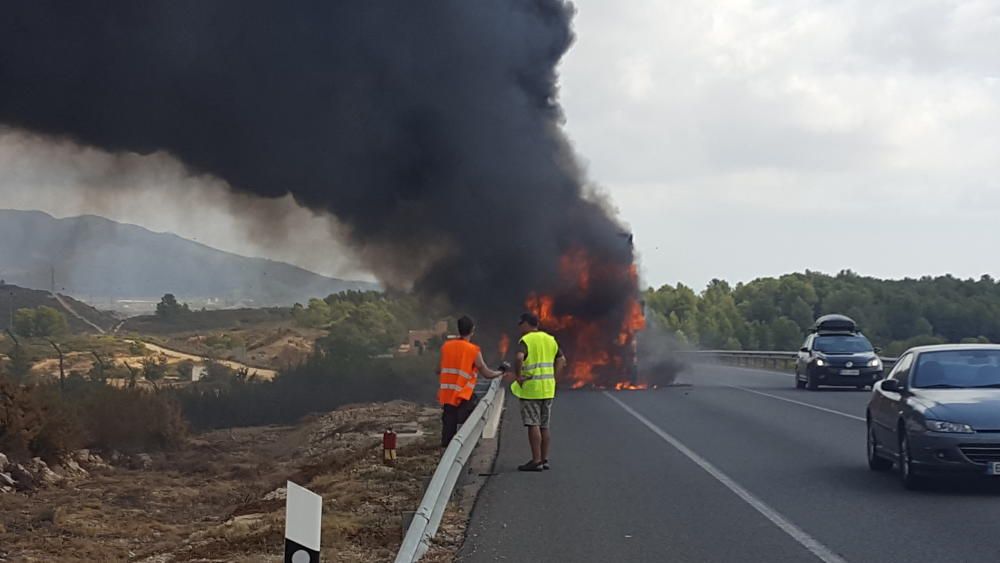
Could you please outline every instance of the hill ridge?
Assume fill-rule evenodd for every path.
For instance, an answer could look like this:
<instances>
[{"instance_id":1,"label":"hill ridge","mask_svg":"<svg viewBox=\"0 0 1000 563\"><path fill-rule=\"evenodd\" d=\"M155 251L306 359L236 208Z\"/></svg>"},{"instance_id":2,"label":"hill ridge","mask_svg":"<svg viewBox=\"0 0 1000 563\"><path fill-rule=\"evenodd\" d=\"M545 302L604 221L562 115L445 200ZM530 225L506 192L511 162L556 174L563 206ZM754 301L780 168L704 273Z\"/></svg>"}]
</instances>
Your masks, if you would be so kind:
<instances>
[{"instance_id":1,"label":"hill ridge","mask_svg":"<svg viewBox=\"0 0 1000 563\"><path fill-rule=\"evenodd\" d=\"M0 278L21 286L48 289L93 302L116 299L157 299L165 293L172 293L183 299L217 300L222 306L285 306L342 291L377 289L377 284L327 277L290 264L265 258L241 256L168 232L156 232L141 226L119 222L96 215L57 218L44 212L0 209ZM53 268L56 288L52 288Z\"/></svg>"}]
</instances>

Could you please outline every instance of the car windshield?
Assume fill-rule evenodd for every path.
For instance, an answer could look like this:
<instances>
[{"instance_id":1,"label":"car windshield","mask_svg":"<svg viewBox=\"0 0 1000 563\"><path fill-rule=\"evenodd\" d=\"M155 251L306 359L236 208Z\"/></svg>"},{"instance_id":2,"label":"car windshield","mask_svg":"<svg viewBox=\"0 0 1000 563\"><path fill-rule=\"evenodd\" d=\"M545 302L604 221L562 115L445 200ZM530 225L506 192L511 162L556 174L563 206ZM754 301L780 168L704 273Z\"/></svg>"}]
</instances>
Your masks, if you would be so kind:
<instances>
[{"instance_id":1,"label":"car windshield","mask_svg":"<svg viewBox=\"0 0 1000 563\"><path fill-rule=\"evenodd\" d=\"M874 351L872 345L864 336L856 335L827 335L817 337L814 342L814 350L828 354L848 354L870 352Z\"/></svg>"},{"instance_id":2,"label":"car windshield","mask_svg":"<svg viewBox=\"0 0 1000 563\"><path fill-rule=\"evenodd\" d=\"M961 388L1000 387L1000 350L955 350L953 351L929 352L920 355L912 377L912 386L918 388Z\"/></svg>"}]
</instances>

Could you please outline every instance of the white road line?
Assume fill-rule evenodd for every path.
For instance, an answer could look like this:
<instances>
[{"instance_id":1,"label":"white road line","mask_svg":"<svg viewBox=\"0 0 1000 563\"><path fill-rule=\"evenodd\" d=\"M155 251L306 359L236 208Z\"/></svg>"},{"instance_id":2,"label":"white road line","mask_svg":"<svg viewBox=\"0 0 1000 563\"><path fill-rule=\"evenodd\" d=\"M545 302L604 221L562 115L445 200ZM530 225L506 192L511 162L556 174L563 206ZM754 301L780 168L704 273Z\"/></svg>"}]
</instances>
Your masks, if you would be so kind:
<instances>
[{"instance_id":1,"label":"white road line","mask_svg":"<svg viewBox=\"0 0 1000 563\"><path fill-rule=\"evenodd\" d=\"M741 390L746 392L763 396L790 403L837 415L866 423L866 418L812 404L792 399L739 386L729 385L728 387Z\"/></svg>"},{"instance_id":2,"label":"white road line","mask_svg":"<svg viewBox=\"0 0 1000 563\"><path fill-rule=\"evenodd\" d=\"M676 438L660 428L606 390L604 394L631 415L725 486L735 494L818 558L825 563L846 563L846 560L838 555L737 483L731 478L699 455L687 447Z\"/></svg>"}]
</instances>

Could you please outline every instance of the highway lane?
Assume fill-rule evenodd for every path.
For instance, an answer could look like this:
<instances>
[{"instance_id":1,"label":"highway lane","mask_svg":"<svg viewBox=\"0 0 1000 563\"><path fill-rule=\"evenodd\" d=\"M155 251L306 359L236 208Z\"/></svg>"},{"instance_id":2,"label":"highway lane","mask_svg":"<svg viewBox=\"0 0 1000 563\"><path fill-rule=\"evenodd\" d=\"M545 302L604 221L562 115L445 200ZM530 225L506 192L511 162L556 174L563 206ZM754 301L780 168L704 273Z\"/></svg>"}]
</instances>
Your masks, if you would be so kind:
<instances>
[{"instance_id":1,"label":"highway lane","mask_svg":"<svg viewBox=\"0 0 1000 563\"><path fill-rule=\"evenodd\" d=\"M1000 561L1000 486L951 481L918 493L904 491L893 475L868 472L864 456L864 411L868 392L828 390L813 392L796 390L790 375L706 364L692 369L680 382L690 385L648 392L565 392L558 397L554 413L553 470L542 474L519 474L514 468L529 456L514 402L507 403L495 473L480 494L460 560L464 561L879 561Z\"/></svg>"}]
</instances>

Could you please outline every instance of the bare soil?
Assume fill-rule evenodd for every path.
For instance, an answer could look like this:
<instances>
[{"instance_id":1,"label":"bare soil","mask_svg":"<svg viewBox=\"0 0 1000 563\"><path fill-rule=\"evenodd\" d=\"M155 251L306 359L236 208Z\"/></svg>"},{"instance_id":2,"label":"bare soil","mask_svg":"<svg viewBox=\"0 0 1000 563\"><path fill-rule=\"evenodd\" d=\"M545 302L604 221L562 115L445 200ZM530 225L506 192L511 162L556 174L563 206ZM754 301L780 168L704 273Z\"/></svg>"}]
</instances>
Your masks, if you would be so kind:
<instances>
[{"instance_id":1,"label":"bare soil","mask_svg":"<svg viewBox=\"0 0 1000 563\"><path fill-rule=\"evenodd\" d=\"M322 560L336 562L391 562L402 539L402 513L414 510L438 461L438 410L405 402L348 406L290 427L254 427L211 432L193 437L181 451L155 455L152 470L131 470L117 467L92 471L92 475L31 493L0 495L0 561L142 561L151 563L195 561L281 561L284 527L284 485L289 479L323 496ZM464 535L464 513L455 506L446 514L437 543L428 556L428 561L451 561ZM399 433L398 464L393 468L381 464L381 432L390 425Z\"/></svg>"}]
</instances>

